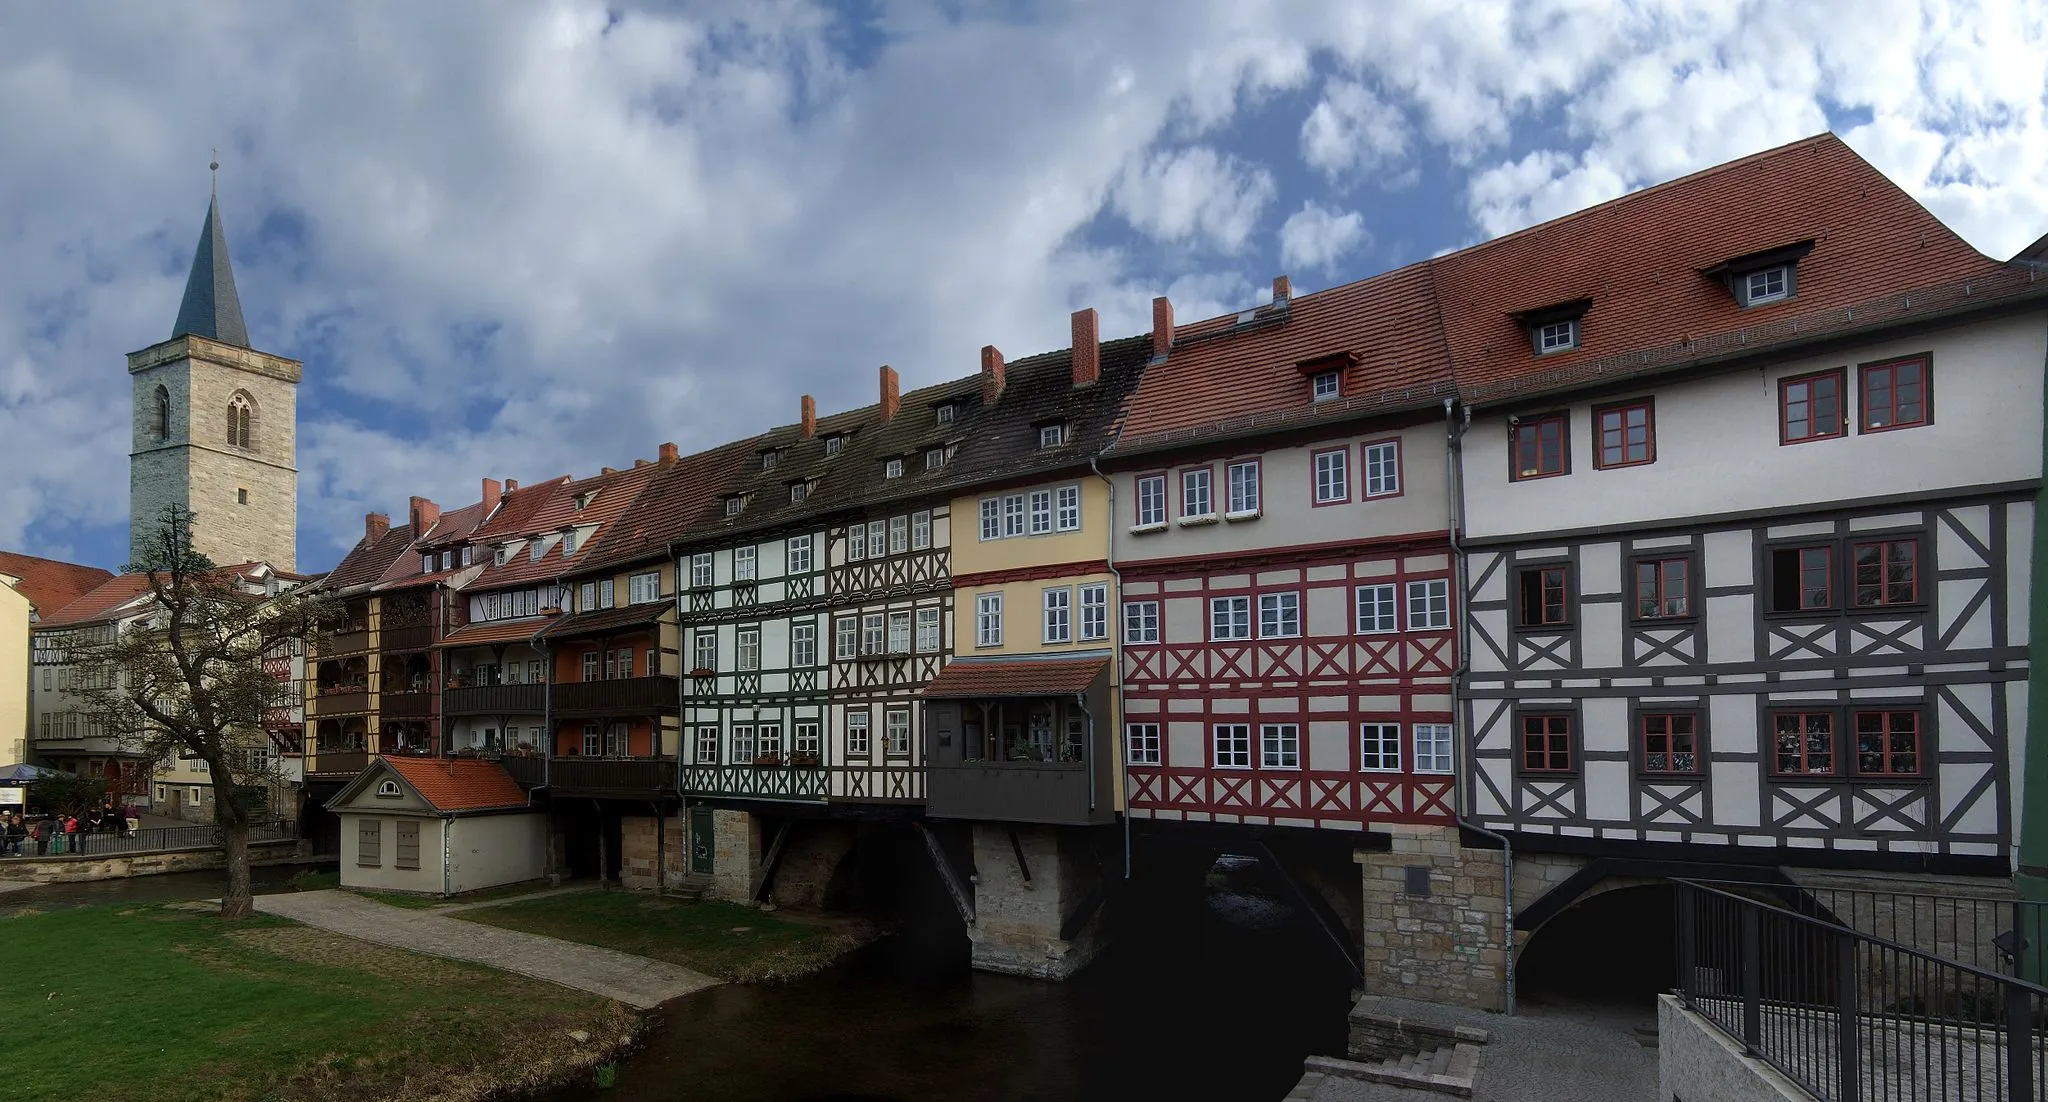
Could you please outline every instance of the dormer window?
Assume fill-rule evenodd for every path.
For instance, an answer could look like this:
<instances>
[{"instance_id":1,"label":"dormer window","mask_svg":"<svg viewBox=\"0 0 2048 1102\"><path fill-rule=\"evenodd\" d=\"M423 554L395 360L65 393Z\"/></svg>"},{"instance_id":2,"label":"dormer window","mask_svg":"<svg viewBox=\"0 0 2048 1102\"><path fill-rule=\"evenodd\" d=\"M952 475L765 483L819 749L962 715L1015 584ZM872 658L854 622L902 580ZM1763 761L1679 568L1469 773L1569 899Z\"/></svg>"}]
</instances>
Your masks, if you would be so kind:
<instances>
[{"instance_id":1,"label":"dormer window","mask_svg":"<svg viewBox=\"0 0 2048 1102\"><path fill-rule=\"evenodd\" d=\"M904 464L902 458L891 458L884 464L884 479L896 479L902 477L904 470Z\"/></svg>"},{"instance_id":2,"label":"dormer window","mask_svg":"<svg viewBox=\"0 0 2048 1102\"><path fill-rule=\"evenodd\" d=\"M578 545L577 531L572 528L563 530L562 537L562 544L565 558L574 554Z\"/></svg>"},{"instance_id":3,"label":"dormer window","mask_svg":"<svg viewBox=\"0 0 2048 1102\"><path fill-rule=\"evenodd\" d=\"M1061 424L1040 425L1038 443L1040 449L1047 449L1061 446L1065 441L1065 426Z\"/></svg>"},{"instance_id":4,"label":"dormer window","mask_svg":"<svg viewBox=\"0 0 2048 1102\"><path fill-rule=\"evenodd\" d=\"M1535 327L1532 332L1532 341L1536 354L1543 355L1574 349L1579 345L1579 319L1567 319L1562 321L1550 322Z\"/></svg>"},{"instance_id":5,"label":"dormer window","mask_svg":"<svg viewBox=\"0 0 2048 1102\"><path fill-rule=\"evenodd\" d=\"M539 562L545 554L546 546L543 540L536 539L531 542L529 549L529 561L534 562Z\"/></svg>"},{"instance_id":6,"label":"dormer window","mask_svg":"<svg viewBox=\"0 0 2048 1102\"><path fill-rule=\"evenodd\" d=\"M463 545L460 550L460 561L463 566L467 566L472 564L474 560L474 548L470 545Z\"/></svg>"},{"instance_id":7,"label":"dormer window","mask_svg":"<svg viewBox=\"0 0 2048 1102\"><path fill-rule=\"evenodd\" d=\"M428 552L423 555L422 573L432 574L435 570L436 557L434 553Z\"/></svg>"},{"instance_id":8,"label":"dormer window","mask_svg":"<svg viewBox=\"0 0 2048 1102\"><path fill-rule=\"evenodd\" d=\"M574 507L576 511L584 511L593 501L598 492L593 490L578 495L574 500Z\"/></svg>"},{"instance_id":9,"label":"dormer window","mask_svg":"<svg viewBox=\"0 0 2048 1102\"><path fill-rule=\"evenodd\" d=\"M1815 242L1809 239L1781 247L1736 257L1702 270L1702 274L1721 283L1740 307L1747 308L1791 299L1797 295L1796 267L1799 261L1812 250Z\"/></svg>"},{"instance_id":10,"label":"dormer window","mask_svg":"<svg viewBox=\"0 0 2048 1102\"><path fill-rule=\"evenodd\" d=\"M842 449L844 438L838 435L824 437L824 450L827 457L836 456Z\"/></svg>"},{"instance_id":11,"label":"dormer window","mask_svg":"<svg viewBox=\"0 0 2048 1102\"><path fill-rule=\"evenodd\" d=\"M1312 399L1317 402L1327 401L1341 396L1341 373L1334 370L1316 373L1312 378Z\"/></svg>"},{"instance_id":12,"label":"dormer window","mask_svg":"<svg viewBox=\"0 0 2048 1102\"><path fill-rule=\"evenodd\" d=\"M946 464L946 449L942 447L936 447L925 450L925 469L928 471L941 469Z\"/></svg>"},{"instance_id":13,"label":"dormer window","mask_svg":"<svg viewBox=\"0 0 2048 1102\"><path fill-rule=\"evenodd\" d=\"M1515 313L1512 318L1526 331L1533 355L1545 356L1577 349L1582 343L1581 323L1591 306L1590 298Z\"/></svg>"},{"instance_id":14,"label":"dormer window","mask_svg":"<svg viewBox=\"0 0 2048 1102\"><path fill-rule=\"evenodd\" d=\"M761 453L761 469L765 471L771 471L777 468L779 461L779 450L768 450Z\"/></svg>"},{"instance_id":15,"label":"dormer window","mask_svg":"<svg viewBox=\"0 0 2048 1102\"><path fill-rule=\"evenodd\" d=\"M733 495L725 498L725 513L727 517L737 516L744 508L745 500L744 495Z\"/></svg>"},{"instance_id":16,"label":"dormer window","mask_svg":"<svg viewBox=\"0 0 2048 1102\"><path fill-rule=\"evenodd\" d=\"M440 552L440 569L444 571L452 568L454 564L452 550L444 550Z\"/></svg>"},{"instance_id":17,"label":"dormer window","mask_svg":"<svg viewBox=\"0 0 2048 1102\"><path fill-rule=\"evenodd\" d=\"M500 546L495 549L493 559L493 565L503 567L508 560L510 550L508 546Z\"/></svg>"},{"instance_id":18,"label":"dormer window","mask_svg":"<svg viewBox=\"0 0 2048 1102\"><path fill-rule=\"evenodd\" d=\"M805 501L808 495L808 483L803 481L799 481L789 484L789 503L796 504Z\"/></svg>"},{"instance_id":19,"label":"dormer window","mask_svg":"<svg viewBox=\"0 0 2048 1102\"><path fill-rule=\"evenodd\" d=\"M943 403L935 406L935 420L937 424L948 424L953 422L955 417L955 406L951 403Z\"/></svg>"},{"instance_id":20,"label":"dormer window","mask_svg":"<svg viewBox=\"0 0 2048 1102\"><path fill-rule=\"evenodd\" d=\"M1790 297L1792 281L1790 265L1779 265L1763 270L1749 273L1742 278L1742 300L1744 306L1753 306Z\"/></svg>"}]
</instances>

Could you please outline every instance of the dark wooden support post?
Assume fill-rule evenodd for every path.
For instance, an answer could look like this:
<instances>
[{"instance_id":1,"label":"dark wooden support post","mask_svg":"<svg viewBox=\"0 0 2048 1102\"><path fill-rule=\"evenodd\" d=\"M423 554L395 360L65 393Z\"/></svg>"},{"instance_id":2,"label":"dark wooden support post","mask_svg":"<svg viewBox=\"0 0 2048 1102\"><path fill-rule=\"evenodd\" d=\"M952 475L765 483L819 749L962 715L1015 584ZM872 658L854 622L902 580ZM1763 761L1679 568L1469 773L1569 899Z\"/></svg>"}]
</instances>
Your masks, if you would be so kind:
<instances>
[{"instance_id":1,"label":"dark wooden support post","mask_svg":"<svg viewBox=\"0 0 2048 1102\"><path fill-rule=\"evenodd\" d=\"M1315 918L1319 926L1351 971L1354 985L1362 985L1364 981L1363 961L1360 948L1351 944L1348 933L1326 900L1301 885L1267 845L1262 842L1255 846L1302 905L1304 911Z\"/></svg>"},{"instance_id":2,"label":"dark wooden support post","mask_svg":"<svg viewBox=\"0 0 2048 1102\"><path fill-rule=\"evenodd\" d=\"M939 841L923 822L913 821L912 825L923 841L937 871L965 924L972 927L976 920L973 903L946 855Z\"/></svg>"},{"instance_id":3,"label":"dark wooden support post","mask_svg":"<svg viewBox=\"0 0 2048 1102\"><path fill-rule=\"evenodd\" d=\"M793 820L784 820L778 829L768 851L754 876L750 898L756 902L762 901L772 889L772 881L781 854L794 825Z\"/></svg>"},{"instance_id":4,"label":"dark wooden support post","mask_svg":"<svg viewBox=\"0 0 2048 1102\"><path fill-rule=\"evenodd\" d=\"M1015 824L1006 824L1005 829L1017 863L1022 880L1022 885L1025 890L1033 890L1033 885L1031 872L1016 829Z\"/></svg>"}]
</instances>

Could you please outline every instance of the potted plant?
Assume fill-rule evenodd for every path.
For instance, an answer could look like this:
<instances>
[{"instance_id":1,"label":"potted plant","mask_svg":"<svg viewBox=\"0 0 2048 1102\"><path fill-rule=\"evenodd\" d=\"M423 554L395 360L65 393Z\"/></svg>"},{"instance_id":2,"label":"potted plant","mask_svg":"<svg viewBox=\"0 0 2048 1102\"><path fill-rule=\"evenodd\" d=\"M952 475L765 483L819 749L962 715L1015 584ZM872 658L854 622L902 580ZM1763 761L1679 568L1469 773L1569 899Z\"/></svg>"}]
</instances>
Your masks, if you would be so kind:
<instances>
[{"instance_id":1,"label":"potted plant","mask_svg":"<svg viewBox=\"0 0 2048 1102\"><path fill-rule=\"evenodd\" d=\"M781 756L776 753L762 753L755 756L753 760L753 765L763 767L778 766L782 764Z\"/></svg>"},{"instance_id":2,"label":"potted plant","mask_svg":"<svg viewBox=\"0 0 2048 1102\"><path fill-rule=\"evenodd\" d=\"M820 757L817 753L798 752L791 755L790 762L791 766L817 766L821 764Z\"/></svg>"},{"instance_id":3,"label":"potted plant","mask_svg":"<svg viewBox=\"0 0 2048 1102\"><path fill-rule=\"evenodd\" d=\"M694 667L690 672L690 676L694 678L708 678L716 676L716 671L712 667Z\"/></svg>"}]
</instances>

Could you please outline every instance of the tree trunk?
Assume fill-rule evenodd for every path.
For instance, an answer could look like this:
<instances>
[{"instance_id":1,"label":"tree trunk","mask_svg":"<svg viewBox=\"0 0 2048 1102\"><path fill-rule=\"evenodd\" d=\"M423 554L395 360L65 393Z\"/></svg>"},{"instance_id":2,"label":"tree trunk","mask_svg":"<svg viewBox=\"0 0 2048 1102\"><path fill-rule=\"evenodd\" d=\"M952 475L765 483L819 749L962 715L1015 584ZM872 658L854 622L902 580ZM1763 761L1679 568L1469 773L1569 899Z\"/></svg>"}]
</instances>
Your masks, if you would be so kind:
<instances>
[{"instance_id":1,"label":"tree trunk","mask_svg":"<svg viewBox=\"0 0 2048 1102\"><path fill-rule=\"evenodd\" d=\"M216 820L222 832L226 867L228 874L228 887L222 898L220 917L234 919L249 917L253 912L253 896L248 842L249 830L248 810L237 796L239 786L229 783L225 799L217 787L215 800ZM228 776L232 782L233 775L216 772L216 776Z\"/></svg>"}]
</instances>

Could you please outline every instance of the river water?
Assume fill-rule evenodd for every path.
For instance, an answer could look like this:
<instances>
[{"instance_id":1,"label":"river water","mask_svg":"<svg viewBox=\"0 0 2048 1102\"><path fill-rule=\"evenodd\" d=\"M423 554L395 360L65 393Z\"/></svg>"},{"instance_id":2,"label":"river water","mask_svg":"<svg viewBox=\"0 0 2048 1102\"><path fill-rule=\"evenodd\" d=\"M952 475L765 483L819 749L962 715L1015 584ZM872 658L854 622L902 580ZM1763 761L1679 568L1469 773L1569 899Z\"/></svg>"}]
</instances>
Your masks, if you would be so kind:
<instances>
[{"instance_id":1,"label":"river water","mask_svg":"<svg viewBox=\"0 0 2048 1102\"><path fill-rule=\"evenodd\" d=\"M156 903L218 898L227 887L224 869L76 883L44 884L0 894L0 918L72 907L117 903L130 904ZM312 866L258 866L251 870L252 887L257 895L293 891L293 877ZM0 874L5 874L5 866L0 864Z\"/></svg>"}]
</instances>

